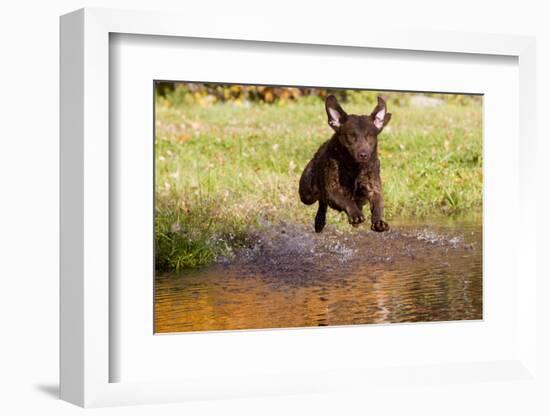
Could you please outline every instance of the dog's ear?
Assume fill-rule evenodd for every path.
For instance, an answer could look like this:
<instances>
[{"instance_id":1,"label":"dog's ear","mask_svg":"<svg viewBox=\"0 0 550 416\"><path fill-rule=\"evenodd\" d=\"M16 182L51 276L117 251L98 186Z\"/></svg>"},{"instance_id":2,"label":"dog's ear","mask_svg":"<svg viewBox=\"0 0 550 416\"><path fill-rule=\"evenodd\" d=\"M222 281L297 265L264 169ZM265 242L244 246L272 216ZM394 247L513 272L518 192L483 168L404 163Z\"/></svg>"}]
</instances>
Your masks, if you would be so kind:
<instances>
[{"instance_id":1,"label":"dog's ear","mask_svg":"<svg viewBox=\"0 0 550 416\"><path fill-rule=\"evenodd\" d=\"M347 117L346 113L339 104L335 96L333 95L328 95L325 101L325 105L328 118L328 124L336 131L345 121Z\"/></svg>"},{"instance_id":2,"label":"dog's ear","mask_svg":"<svg viewBox=\"0 0 550 416\"><path fill-rule=\"evenodd\" d=\"M380 95L377 99L378 100L377 105L371 114L371 118L372 118L375 126L379 131L379 132L383 129L385 125L387 125L391 118L391 113L387 113L386 104L384 100Z\"/></svg>"}]
</instances>

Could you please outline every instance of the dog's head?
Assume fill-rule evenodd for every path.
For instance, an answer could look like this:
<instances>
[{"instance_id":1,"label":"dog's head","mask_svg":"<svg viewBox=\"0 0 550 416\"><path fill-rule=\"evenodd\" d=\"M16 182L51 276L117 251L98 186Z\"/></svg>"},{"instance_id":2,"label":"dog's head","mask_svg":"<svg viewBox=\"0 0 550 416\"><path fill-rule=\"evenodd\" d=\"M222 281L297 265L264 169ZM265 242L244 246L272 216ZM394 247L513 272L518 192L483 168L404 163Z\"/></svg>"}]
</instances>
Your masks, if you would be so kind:
<instances>
[{"instance_id":1,"label":"dog's head","mask_svg":"<svg viewBox=\"0 0 550 416\"><path fill-rule=\"evenodd\" d=\"M379 95L377 105L370 115L348 115L339 104L337 100L332 94L326 98L325 105L328 118L328 124L335 130L338 140L347 150L356 162L360 164L367 164L370 160L372 155L376 152L378 135L388 123L391 118L391 113L387 112L385 101Z\"/></svg>"}]
</instances>

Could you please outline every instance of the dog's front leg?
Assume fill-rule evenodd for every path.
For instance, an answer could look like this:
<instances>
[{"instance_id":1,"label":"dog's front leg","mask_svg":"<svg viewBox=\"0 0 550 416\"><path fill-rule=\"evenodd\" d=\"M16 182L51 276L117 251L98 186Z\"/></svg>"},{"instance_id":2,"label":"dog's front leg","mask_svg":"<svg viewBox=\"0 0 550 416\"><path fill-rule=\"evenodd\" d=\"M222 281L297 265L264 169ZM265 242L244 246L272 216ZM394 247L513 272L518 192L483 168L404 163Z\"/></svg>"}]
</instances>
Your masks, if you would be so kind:
<instances>
[{"instance_id":1,"label":"dog's front leg","mask_svg":"<svg viewBox=\"0 0 550 416\"><path fill-rule=\"evenodd\" d=\"M369 201L371 212L371 230L378 232L383 232L389 230L389 225L383 220L384 204L380 183L376 181L370 182L367 186L367 197Z\"/></svg>"},{"instance_id":2,"label":"dog's front leg","mask_svg":"<svg viewBox=\"0 0 550 416\"><path fill-rule=\"evenodd\" d=\"M336 209L343 210L346 214L348 218L348 221L352 226L357 227L361 223L365 221L365 217L362 211L353 199L351 195L348 195L340 189L333 190L329 193L329 205Z\"/></svg>"},{"instance_id":3,"label":"dog's front leg","mask_svg":"<svg viewBox=\"0 0 550 416\"><path fill-rule=\"evenodd\" d=\"M366 220L361 209L353 199L353 190L348 189L340 183L339 176L339 167L335 160L331 160L324 173L324 187L326 198L328 205L337 210L346 212L350 224L355 227Z\"/></svg>"},{"instance_id":4,"label":"dog's front leg","mask_svg":"<svg viewBox=\"0 0 550 416\"><path fill-rule=\"evenodd\" d=\"M355 202L351 201L349 205L346 207L345 211L347 215L348 219L348 221L352 226L356 227L358 226L365 221L365 217L361 209L357 206Z\"/></svg>"}]
</instances>

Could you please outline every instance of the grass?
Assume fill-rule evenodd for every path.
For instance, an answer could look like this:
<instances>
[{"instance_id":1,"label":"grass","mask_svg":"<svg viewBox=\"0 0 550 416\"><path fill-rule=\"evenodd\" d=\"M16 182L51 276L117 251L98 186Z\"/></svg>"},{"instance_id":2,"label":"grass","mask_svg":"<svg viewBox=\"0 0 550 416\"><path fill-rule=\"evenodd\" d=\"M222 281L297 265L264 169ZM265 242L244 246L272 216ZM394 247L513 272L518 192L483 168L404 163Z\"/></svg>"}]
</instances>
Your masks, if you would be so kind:
<instances>
[{"instance_id":1,"label":"grass","mask_svg":"<svg viewBox=\"0 0 550 416\"><path fill-rule=\"evenodd\" d=\"M221 255L230 255L239 248L250 244L251 232L268 223L283 221L291 223L312 225L317 205L307 207L300 203L297 191L301 171L318 147L332 135L327 123L322 100L308 96L283 105L219 103L205 106L182 103L176 105L158 96L156 106L156 269L176 271L208 264ZM481 101L472 100L459 105L449 102L437 107L420 108L407 105L388 108L393 114L392 121L378 139L387 219L451 216L480 216L482 204L482 124ZM328 223L344 229L349 229L345 215L329 210ZM373 106L363 103L349 103L343 106L350 113L368 113Z\"/></svg>"}]
</instances>

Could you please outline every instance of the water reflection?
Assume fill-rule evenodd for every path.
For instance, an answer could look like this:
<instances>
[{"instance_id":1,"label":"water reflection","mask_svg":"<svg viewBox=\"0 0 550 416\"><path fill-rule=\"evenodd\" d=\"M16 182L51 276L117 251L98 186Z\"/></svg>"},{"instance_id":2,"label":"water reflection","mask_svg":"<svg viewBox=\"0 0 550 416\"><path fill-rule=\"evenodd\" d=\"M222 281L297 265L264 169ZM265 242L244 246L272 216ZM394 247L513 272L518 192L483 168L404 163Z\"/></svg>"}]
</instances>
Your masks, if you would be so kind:
<instances>
[{"instance_id":1,"label":"water reflection","mask_svg":"<svg viewBox=\"0 0 550 416\"><path fill-rule=\"evenodd\" d=\"M269 235L253 253L236 260L198 271L191 271L178 275L157 276L155 288L155 332L165 332L294 327L401 322L464 320L482 318L482 238L481 225L461 223L426 227L401 224L388 234L360 233L350 236L334 232L319 236L299 229L293 232L276 230L276 235Z\"/></svg>"}]
</instances>

